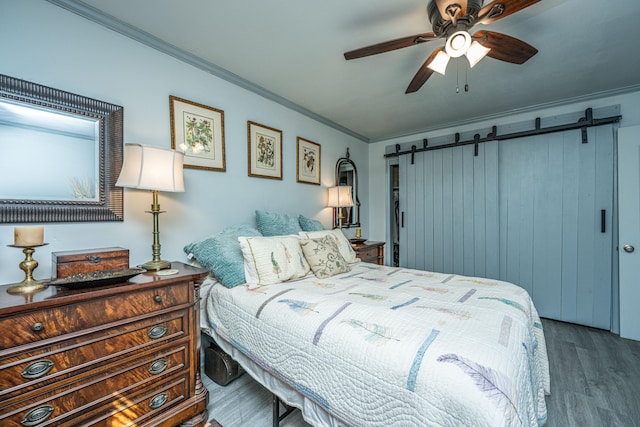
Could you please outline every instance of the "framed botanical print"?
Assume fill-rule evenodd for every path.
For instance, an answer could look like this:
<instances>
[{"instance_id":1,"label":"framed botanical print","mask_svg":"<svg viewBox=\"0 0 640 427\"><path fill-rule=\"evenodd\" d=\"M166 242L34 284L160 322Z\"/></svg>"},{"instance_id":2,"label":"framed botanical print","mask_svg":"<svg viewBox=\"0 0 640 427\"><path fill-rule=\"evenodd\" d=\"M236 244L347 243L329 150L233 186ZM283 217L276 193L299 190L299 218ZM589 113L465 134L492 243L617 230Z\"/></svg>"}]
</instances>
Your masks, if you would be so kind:
<instances>
[{"instance_id":1,"label":"framed botanical print","mask_svg":"<svg viewBox=\"0 0 640 427\"><path fill-rule=\"evenodd\" d=\"M321 150L320 144L318 144L300 137L297 137L297 169L296 178L297 182L311 184L320 185L320 171L321 167L320 148Z\"/></svg>"},{"instance_id":2,"label":"framed botanical print","mask_svg":"<svg viewBox=\"0 0 640 427\"><path fill-rule=\"evenodd\" d=\"M226 171L225 156L224 125L224 112L218 109L170 95L170 113L172 148L185 153L184 167L189 168L222 171Z\"/></svg>"},{"instance_id":3,"label":"framed botanical print","mask_svg":"<svg viewBox=\"0 0 640 427\"><path fill-rule=\"evenodd\" d=\"M248 140L248 176L282 180L282 131L250 121L247 122Z\"/></svg>"}]
</instances>

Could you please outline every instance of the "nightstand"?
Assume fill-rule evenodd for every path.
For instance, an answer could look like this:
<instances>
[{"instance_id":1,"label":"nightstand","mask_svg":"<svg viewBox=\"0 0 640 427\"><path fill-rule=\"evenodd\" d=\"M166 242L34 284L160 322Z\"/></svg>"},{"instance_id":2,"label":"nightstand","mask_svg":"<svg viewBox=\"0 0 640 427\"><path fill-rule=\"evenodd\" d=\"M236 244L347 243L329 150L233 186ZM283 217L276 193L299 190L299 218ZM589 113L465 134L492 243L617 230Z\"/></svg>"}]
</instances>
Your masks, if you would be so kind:
<instances>
[{"instance_id":1,"label":"nightstand","mask_svg":"<svg viewBox=\"0 0 640 427\"><path fill-rule=\"evenodd\" d=\"M207 272L181 263L172 263L178 274L163 276L159 273L144 272L121 284L73 290L52 286L31 295L12 295L7 292L7 285L0 286L0 426L68 425L133 425L149 427L172 427L177 425L202 426L206 424L208 394L200 379L199 287Z\"/></svg>"},{"instance_id":2,"label":"nightstand","mask_svg":"<svg viewBox=\"0 0 640 427\"><path fill-rule=\"evenodd\" d=\"M352 244L353 249L355 250L357 258L363 261L380 265L384 265L384 246L385 242L367 241L361 243L356 243Z\"/></svg>"}]
</instances>

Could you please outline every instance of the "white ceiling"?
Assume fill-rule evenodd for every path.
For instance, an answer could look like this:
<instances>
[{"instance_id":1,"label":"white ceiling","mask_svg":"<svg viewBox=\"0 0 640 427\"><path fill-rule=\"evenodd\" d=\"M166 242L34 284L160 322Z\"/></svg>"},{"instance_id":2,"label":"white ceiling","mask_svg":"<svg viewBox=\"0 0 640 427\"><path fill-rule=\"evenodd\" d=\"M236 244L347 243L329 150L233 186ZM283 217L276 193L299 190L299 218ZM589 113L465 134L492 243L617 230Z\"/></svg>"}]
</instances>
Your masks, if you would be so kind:
<instances>
[{"instance_id":1,"label":"white ceiling","mask_svg":"<svg viewBox=\"0 0 640 427\"><path fill-rule=\"evenodd\" d=\"M186 59L233 82L290 106L367 141L375 141L492 117L505 112L561 103L597 94L610 94L640 89L640 0L544 0L489 25L475 27L503 33L521 39L537 48L540 52L521 66L486 57L470 71L463 61L449 63L446 77L435 73L418 92L406 95L405 90L418 69L433 50L445 43L439 40L347 62L343 56L344 52L387 40L432 31L426 12L427 0L325 0L312 2L297 0L81 0L48 0L167 52ZM465 80L469 82L470 92L464 93ZM455 93L458 80L461 93Z\"/></svg>"}]
</instances>

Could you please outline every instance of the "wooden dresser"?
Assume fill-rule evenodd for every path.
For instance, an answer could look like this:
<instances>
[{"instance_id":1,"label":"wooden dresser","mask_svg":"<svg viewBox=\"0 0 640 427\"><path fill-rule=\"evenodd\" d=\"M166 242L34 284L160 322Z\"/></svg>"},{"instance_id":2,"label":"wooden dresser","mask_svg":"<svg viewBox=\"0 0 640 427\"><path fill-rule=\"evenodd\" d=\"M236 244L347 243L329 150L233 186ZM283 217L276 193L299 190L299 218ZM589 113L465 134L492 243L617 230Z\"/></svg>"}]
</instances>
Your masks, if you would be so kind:
<instances>
[{"instance_id":1,"label":"wooden dresser","mask_svg":"<svg viewBox=\"0 0 640 427\"><path fill-rule=\"evenodd\" d=\"M123 284L76 290L69 290L52 286L31 295L9 295L6 285L0 287L0 425L4 427L15 426L177 426L204 426L207 421L208 394L200 379L199 284L207 274L204 270L175 262L171 267L179 270L179 274L160 276L153 272L142 273Z\"/></svg>"},{"instance_id":2,"label":"wooden dresser","mask_svg":"<svg viewBox=\"0 0 640 427\"><path fill-rule=\"evenodd\" d=\"M356 253L356 256L364 262L374 263L375 264L384 265L384 246L385 242L366 241L362 243L357 243L351 244Z\"/></svg>"}]
</instances>

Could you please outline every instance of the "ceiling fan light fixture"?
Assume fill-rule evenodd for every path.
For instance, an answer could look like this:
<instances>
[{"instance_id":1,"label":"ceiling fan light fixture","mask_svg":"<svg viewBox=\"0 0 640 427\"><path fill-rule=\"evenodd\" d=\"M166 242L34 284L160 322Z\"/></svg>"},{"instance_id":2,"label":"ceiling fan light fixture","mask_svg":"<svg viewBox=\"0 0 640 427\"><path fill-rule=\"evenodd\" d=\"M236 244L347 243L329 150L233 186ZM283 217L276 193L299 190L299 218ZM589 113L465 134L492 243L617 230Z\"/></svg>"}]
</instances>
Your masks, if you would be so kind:
<instances>
[{"instance_id":1,"label":"ceiling fan light fixture","mask_svg":"<svg viewBox=\"0 0 640 427\"><path fill-rule=\"evenodd\" d=\"M447 40L445 48L446 52L449 56L454 58L459 57L465 54L473 42L469 33L465 31L457 31L450 36Z\"/></svg>"},{"instance_id":2,"label":"ceiling fan light fixture","mask_svg":"<svg viewBox=\"0 0 640 427\"><path fill-rule=\"evenodd\" d=\"M443 75L445 75L446 68L449 61L450 57L447 53L441 50L438 53L432 62L427 66L432 70Z\"/></svg>"},{"instance_id":3,"label":"ceiling fan light fixture","mask_svg":"<svg viewBox=\"0 0 640 427\"><path fill-rule=\"evenodd\" d=\"M482 45L477 41L473 41L465 54L469 62L471 68L473 68L480 60L486 56L491 49L486 47Z\"/></svg>"}]
</instances>

